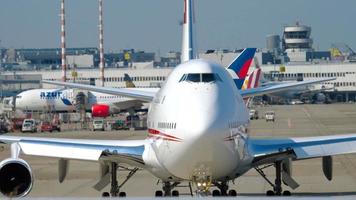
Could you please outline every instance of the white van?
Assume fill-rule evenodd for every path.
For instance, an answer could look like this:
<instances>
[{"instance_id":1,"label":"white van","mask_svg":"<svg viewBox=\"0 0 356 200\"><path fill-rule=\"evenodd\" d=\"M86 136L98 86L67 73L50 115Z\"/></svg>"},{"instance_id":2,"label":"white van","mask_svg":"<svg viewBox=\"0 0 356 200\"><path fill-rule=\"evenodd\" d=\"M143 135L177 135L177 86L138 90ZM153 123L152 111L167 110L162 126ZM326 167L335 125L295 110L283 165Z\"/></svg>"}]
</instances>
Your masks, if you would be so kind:
<instances>
[{"instance_id":1,"label":"white van","mask_svg":"<svg viewBox=\"0 0 356 200\"><path fill-rule=\"evenodd\" d=\"M37 132L37 125L35 119L25 119L23 122L21 132L33 132L31 133Z\"/></svg>"},{"instance_id":2,"label":"white van","mask_svg":"<svg viewBox=\"0 0 356 200\"><path fill-rule=\"evenodd\" d=\"M104 131L105 131L105 123L104 119L100 119L101 118L97 119L93 119L93 125L92 123L93 127L93 131L99 130Z\"/></svg>"},{"instance_id":3,"label":"white van","mask_svg":"<svg viewBox=\"0 0 356 200\"><path fill-rule=\"evenodd\" d=\"M265 114L265 116L266 122L270 121L274 122L275 120L275 112L273 111L267 111Z\"/></svg>"}]
</instances>

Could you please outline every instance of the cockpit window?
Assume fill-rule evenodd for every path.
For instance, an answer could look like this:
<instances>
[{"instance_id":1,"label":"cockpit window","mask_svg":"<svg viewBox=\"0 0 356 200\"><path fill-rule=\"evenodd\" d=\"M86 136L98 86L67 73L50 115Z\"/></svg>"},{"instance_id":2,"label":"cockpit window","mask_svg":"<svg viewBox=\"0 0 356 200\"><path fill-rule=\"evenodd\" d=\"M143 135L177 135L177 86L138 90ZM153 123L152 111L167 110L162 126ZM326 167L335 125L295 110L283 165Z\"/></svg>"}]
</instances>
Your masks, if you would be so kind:
<instances>
[{"instance_id":1,"label":"cockpit window","mask_svg":"<svg viewBox=\"0 0 356 200\"><path fill-rule=\"evenodd\" d=\"M18 99L22 98L22 96L19 96L19 95L15 97Z\"/></svg>"},{"instance_id":2,"label":"cockpit window","mask_svg":"<svg viewBox=\"0 0 356 200\"><path fill-rule=\"evenodd\" d=\"M218 74L212 73L191 73L189 74L184 74L181 78L179 82L184 82L182 81L191 82L202 82L207 83L219 81L222 81Z\"/></svg>"},{"instance_id":3,"label":"cockpit window","mask_svg":"<svg viewBox=\"0 0 356 200\"><path fill-rule=\"evenodd\" d=\"M200 74L196 73L192 74L187 74L186 81L191 82L200 82L201 81L200 78L201 80Z\"/></svg>"}]
</instances>

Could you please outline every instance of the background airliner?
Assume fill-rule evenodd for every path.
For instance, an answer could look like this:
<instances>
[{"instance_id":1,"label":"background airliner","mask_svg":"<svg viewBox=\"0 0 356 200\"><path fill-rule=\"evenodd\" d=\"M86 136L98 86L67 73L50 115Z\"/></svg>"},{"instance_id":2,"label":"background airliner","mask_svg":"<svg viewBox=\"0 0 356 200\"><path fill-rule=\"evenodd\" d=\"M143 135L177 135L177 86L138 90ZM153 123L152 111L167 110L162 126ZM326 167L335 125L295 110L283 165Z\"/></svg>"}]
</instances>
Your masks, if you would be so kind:
<instances>
[{"instance_id":1,"label":"background airliner","mask_svg":"<svg viewBox=\"0 0 356 200\"><path fill-rule=\"evenodd\" d=\"M0 136L0 141L11 144L11 157L0 162L0 191L3 195L15 197L24 196L30 192L33 184L33 174L28 163L20 158L20 154L59 158L59 182L64 181L67 172L69 160L74 159L99 162L101 167L101 178L94 188L101 189L111 182L111 188L110 192L112 196L125 196L124 192L120 190L117 180L117 173L118 164L126 164L147 170L163 181L164 196L176 196L180 194L173 189L182 182L188 181L195 183L197 195L208 195L211 187L219 188L213 191L213 195L225 195L236 196L236 191L228 188L230 182L241 176L249 170L255 168L263 175L261 166L268 164L274 164L276 171L276 179L270 194L282 195L282 181L290 187L294 188L299 185L290 176L291 161L323 157L323 171L330 181L332 177L332 161L331 156L341 154L356 152L356 134L352 135L273 139L257 139L249 137L246 127L249 123L248 111L244 103L243 98L279 91L306 84L318 82L310 81L283 84L276 86L239 90L228 71L220 65L200 59L193 59L196 52L192 51L187 57L187 61L176 67L169 76L165 84L158 92L154 92L100 87L79 84L45 81L49 83L62 86L91 90L98 92L125 96L150 103L148 115L148 138L144 140L99 140L44 138L13 136ZM186 35L187 30L191 31L193 26L192 19L193 12L192 0L185 0L185 9L183 31ZM194 42L190 42L187 49L192 50ZM155 196L163 196L163 191L157 191ZM131 172L129 177L138 170L134 168ZM325 79L321 81L327 81L332 79Z\"/></svg>"},{"instance_id":2,"label":"background airliner","mask_svg":"<svg viewBox=\"0 0 356 200\"><path fill-rule=\"evenodd\" d=\"M22 92L17 95L15 102L10 102L16 109L24 111L48 111L60 113L63 112L73 112L77 110L76 108L78 91L71 89L61 88L59 89L33 89ZM86 97L87 101L85 110L91 111L93 117L106 117L110 115L125 111L134 111L142 108L144 102L133 99L118 95L113 95L97 92L93 92L89 91ZM125 79L126 87L129 88L136 89L134 84L128 74L125 74L124 81ZM157 91L159 88L136 88L140 90L153 91Z\"/></svg>"},{"instance_id":3,"label":"background airliner","mask_svg":"<svg viewBox=\"0 0 356 200\"><path fill-rule=\"evenodd\" d=\"M271 94L269 94L269 96L281 98L290 100L295 99L300 99L305 95L311 96L320 94L324 91L332 90L335 88L329 86L320 84L316 85L312 85L305 85L293 88L287 91L280 92L276 92ZM264 76L257 59L254 59L255 67L256 69L248 76L252 76L251 80L252 82L245 81L244 86L245 87L252 86L252 85L256 87L259 86L268 86L277 85L283 83L292 83L296 81L267 81L264 77ZM323 95L324 97L325 99L325 95Z\"/></svg>"}]
</instances>

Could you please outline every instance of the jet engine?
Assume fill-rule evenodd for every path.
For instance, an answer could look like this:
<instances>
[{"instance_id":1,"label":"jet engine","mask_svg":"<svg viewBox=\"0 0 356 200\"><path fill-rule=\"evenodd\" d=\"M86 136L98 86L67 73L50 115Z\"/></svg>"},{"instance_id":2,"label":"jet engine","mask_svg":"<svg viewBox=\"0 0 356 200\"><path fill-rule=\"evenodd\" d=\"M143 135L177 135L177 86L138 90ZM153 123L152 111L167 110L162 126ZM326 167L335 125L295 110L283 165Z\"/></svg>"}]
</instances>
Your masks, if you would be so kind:
<instances>
[{"instance_id":1,"label":"jet engine","mask_svg":"<svg viewBox=\"0 0 356 200\"><path fill-rule=\"evenodd\" d=\"M10 198L15 197L15 198L19 197L23 197L27 195L31 191L33 184L33 174L29 165L27 162L21 159L16 159L10 158L0 162L0 192L5 196Z\"/></svg>"},{"instance_id":2,"label":"jet engine","mask_svg":"<svg viewBox=\"0 0 356 200\"><path fill-rule=\"evenodd\" d=\"M97 104L93 105L91 109L92 113L92 117L108 117L110 114L110 107L108 105L102 104Z\"/></svg>"}]
</instances>

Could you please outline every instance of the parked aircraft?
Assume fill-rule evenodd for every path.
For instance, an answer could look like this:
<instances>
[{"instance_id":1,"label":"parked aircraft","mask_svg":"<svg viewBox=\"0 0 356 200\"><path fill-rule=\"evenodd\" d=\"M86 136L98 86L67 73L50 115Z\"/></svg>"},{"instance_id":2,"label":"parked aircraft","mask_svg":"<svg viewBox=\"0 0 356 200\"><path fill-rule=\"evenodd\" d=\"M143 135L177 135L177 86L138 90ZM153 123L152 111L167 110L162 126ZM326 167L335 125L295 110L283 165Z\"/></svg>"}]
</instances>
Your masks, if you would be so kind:
<instances>
[{"instance_id":1,"label":"parked aircraft","mask_svg":"<svg viewBox=\"0 0 356 200\"><path fill-rule=\"evenodd\" d=\"M305 85L293 88L287 91L273 93L268 95L275 97L291 100L294 99L301 99L301 97L306 95L311 96L313 96L317 94L321 94L322 92L327 91L334 90L334 87L323 85L318 84L320 85L313 84L315 85ZM257 73L253 73L254 79L254 83L252 83L256 86L268 86L277 85L283 83L292 83L297 81L269 81L265 79L262 71L257 59L254 60L254 61L256 68L254 71ZM245 82L249 84L251 83Z\"/></svg>"},{"instance_id":2,"label":"parked aircraft","mask_svg":"<svg viewBox=\"0 0 356 200\"><path fill-rule=\"evenodd\" d=\"M19 157L21 153L28 155L59 158L59 181L63 182L67 173L69 159L99 162L101 167L101 177L95 188L101 190L111 181L111 188L110 192L112 196L125 195L118 185L116 172L119 164L127 164L135 167L127 177L131 178L138 168L147 170L160 179L163 184L163 191L156 191L155 196L176 196L180 194L174 188L184 181L194 182L198 195L208 195L211 187L217 187L213 195L225 195L236 196L236 191L228 188L230 182L242 175L252 168L256 168L265 179L262 166L266 164L274 164L276 171L276 181L270 194L282 195L282 181L293 189L299 185L290 176L291 161L321 157L323 158L323 171L330 181L332 177L332 161L331 156L339 154L352 153L356 151L356 134L352 135L275 139L259 139L251 138L246 131L246 127L249 123L248 111L244 103L243 98L284 90L297 86L331 79L282 84L277 86L264 87L242 90L238 90L235 83L226 69L219 65L205 60L194 59L193 52L188 54L187 61L176 67L171 73L163 87L157 92L101 87L71 83L44 81L46 83L116 95L120 95L150 103L148 114L148 128L149 138L142 140L96 140L45 138L0 135L0 142L11 144L11 157L0 162L0 191L3 195L16 197L28 195L33 185L33 173L28 163ZM192 27L192 0L185 0L184 27ZM193 49L193 42L189 42L188 50Z\"/></svg>"},{"instance_id":3,"label":"parked aircraft","mask_svg":"<svg viewBox=\"0 0 356 200\"><path fill-rule=\"evenodd\" d=\"M61 88L59 89L33 89L22 92L17 95L14 103L10 101L10 104L14 104L15 108L24 111L49 111L61 113L62 112L73 112L77 110L76 106L83 101L87 101L85 109L91 112L93 117L106 117L110 115L131 109L136 110L140 109L142 106L142 101L137 100L118 95L113 95L97 92L89 92L85 95L83 92L79 93L72 89ZM134 88L135 86L128 74L125 74L124 79L128 88ZM146 91L157 91L159 88L145 88Z\"/></svg>"}]
</instances>

